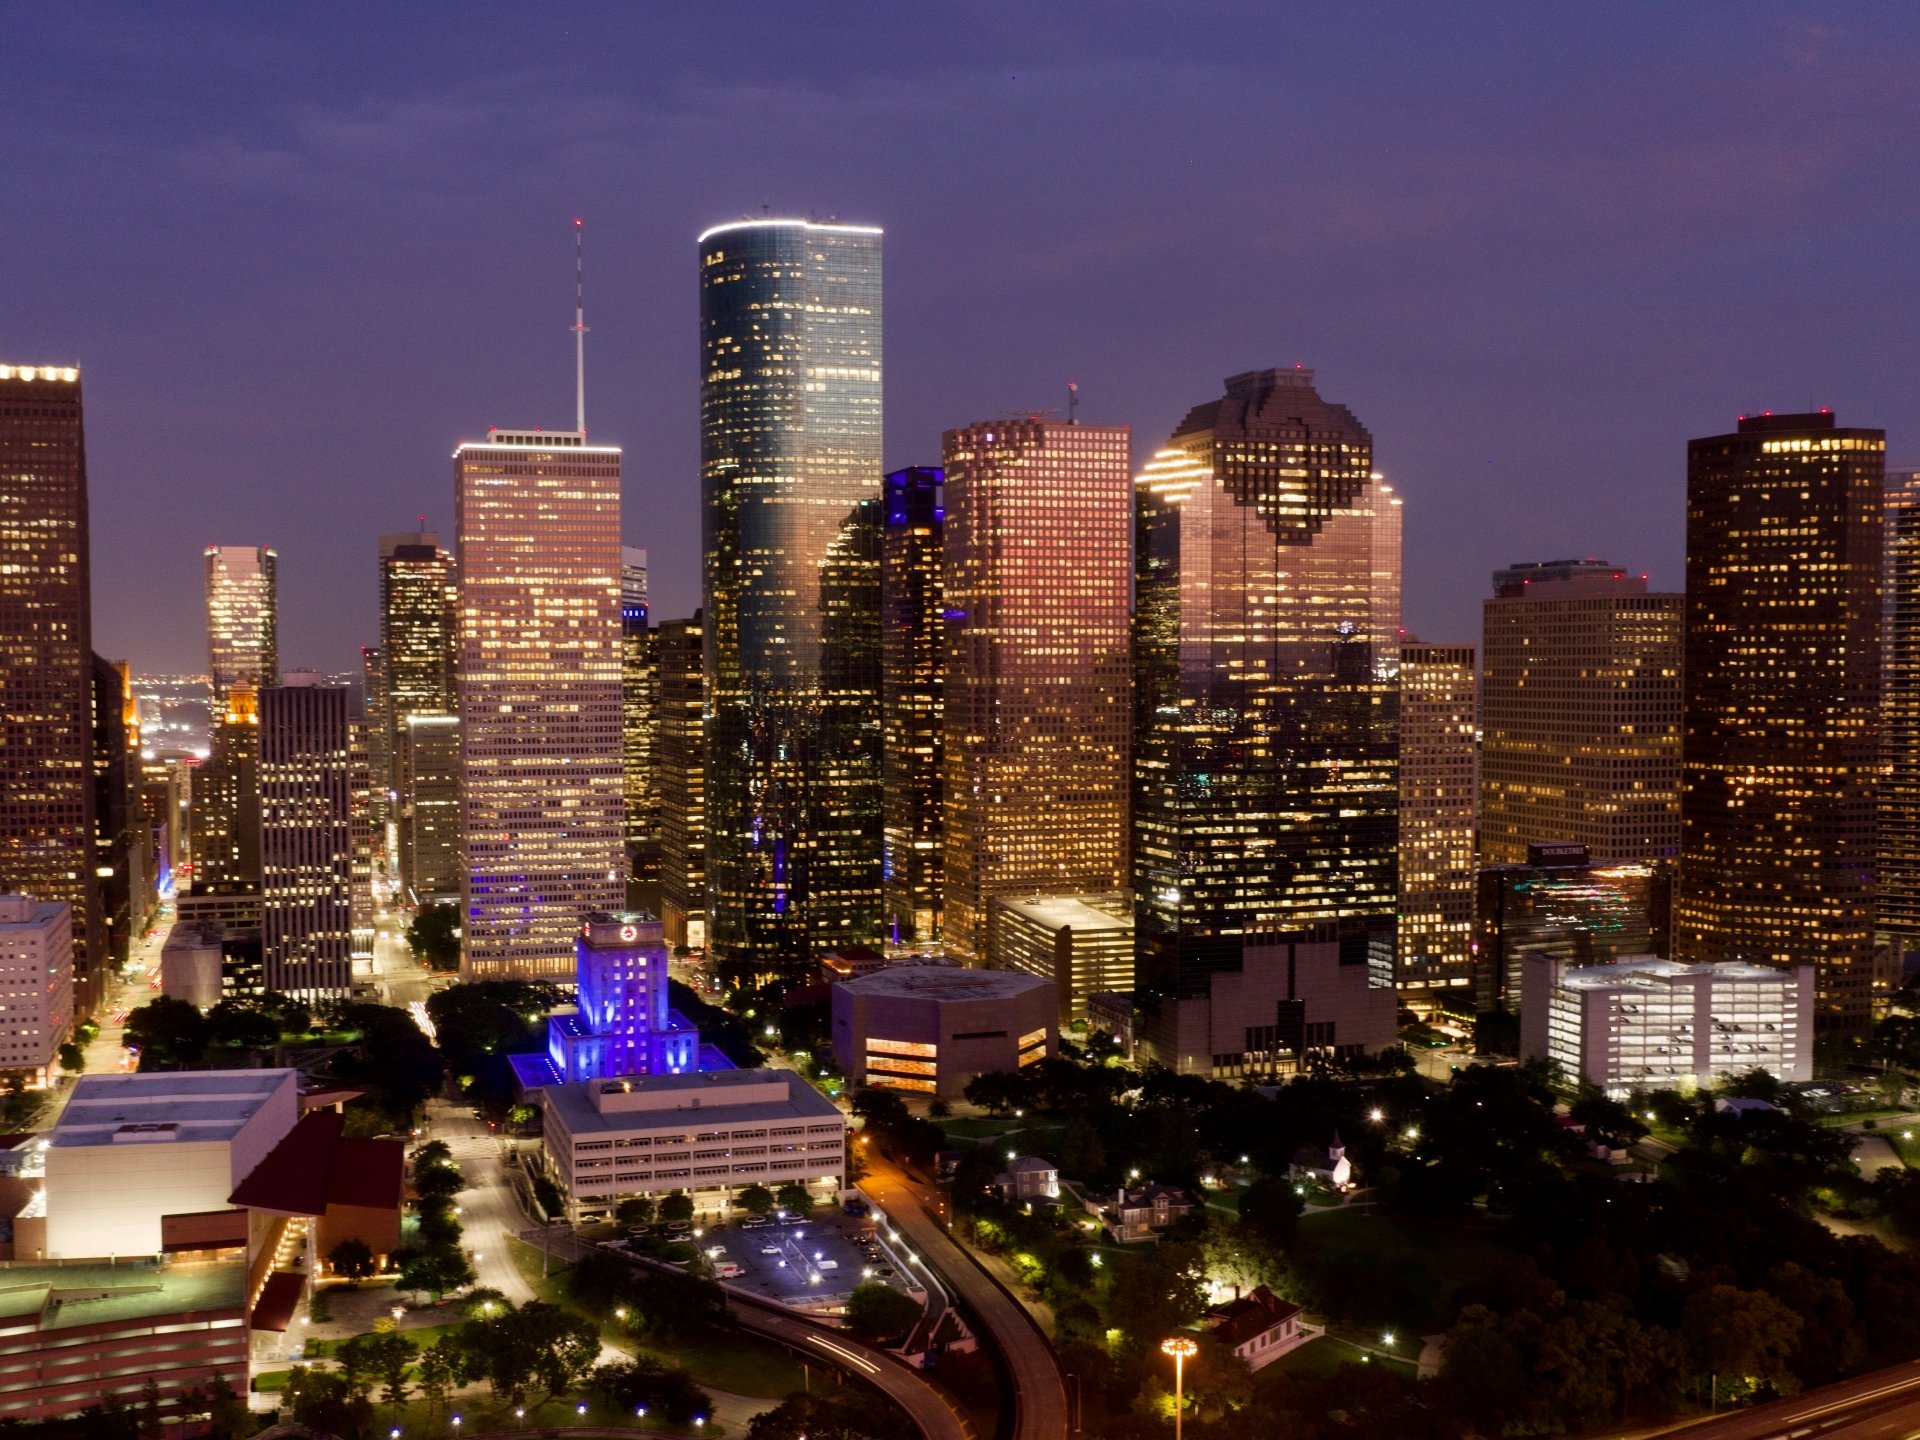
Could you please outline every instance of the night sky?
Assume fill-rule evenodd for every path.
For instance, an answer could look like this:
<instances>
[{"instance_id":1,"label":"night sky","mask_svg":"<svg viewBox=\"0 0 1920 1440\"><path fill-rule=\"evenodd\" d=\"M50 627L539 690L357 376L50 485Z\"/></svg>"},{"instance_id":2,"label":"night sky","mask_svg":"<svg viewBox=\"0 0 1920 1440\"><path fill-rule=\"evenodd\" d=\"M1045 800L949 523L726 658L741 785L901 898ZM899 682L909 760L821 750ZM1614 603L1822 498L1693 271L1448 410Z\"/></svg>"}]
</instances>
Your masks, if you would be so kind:
<instances>
[{"instance_id":1,"label":"night sky","mask_svg":"<svg viewBox=\"0 0 1920 1440\"><path fill-rule=\"evenodd\" d=\"M344 669L375 636L375 536L426 519L451 541L451 448L490 425L571 425L572 216L587 219L589 428L626 449L626 541L651 548L659 619L699 603L695 235L709 224L762 209L886 227L887 462L936 464L945 427L1064 403L1066 381L1080 382L1085 420L1133 425L1137 459L1237 370L1302 362L1373 431L1378 465L1406 498L1407 626L1431 640L1474 640L1490 569L1517 560L1593 554L1680 583L1685 442L1752 410L1834 406L1843 423L1885 426L1891 464L1919 464L1920 8L1910 4L1131 4L1127 3L9 6L0 20L0 360L84 366L92 490L96 649L146 672L204 668L203 545L272 543L281 555L281 662Z\"/></svg>"}]
</instances>

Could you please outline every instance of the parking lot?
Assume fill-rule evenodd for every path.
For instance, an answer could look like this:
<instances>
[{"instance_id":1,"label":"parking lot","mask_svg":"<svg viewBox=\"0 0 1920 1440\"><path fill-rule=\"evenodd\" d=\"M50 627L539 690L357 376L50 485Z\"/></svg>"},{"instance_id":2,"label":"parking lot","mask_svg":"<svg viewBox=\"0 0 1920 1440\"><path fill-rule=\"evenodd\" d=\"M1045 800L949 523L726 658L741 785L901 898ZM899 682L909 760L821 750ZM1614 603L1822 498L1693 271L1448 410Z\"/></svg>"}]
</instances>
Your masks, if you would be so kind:
<instances>
[{"instance_id":1,"label":"parking lot","mask_svg":"<svg viewBox=\"0 0 1920 1440\"><path fill-rule=\"evenodd\" d=\"M880 1280L906 1292L921 1288L919 1278L908 1274L901 1247L887 1245L871 1221L836 1212L796 1221L771 1216L763 1227L737 1223L706 1230L699 1240L716 1272L728 1283L788 1305L840 1304L864 1280ZM729 1266L739 1266L739 1275L726 1274Z\"/></svg>"}]
</instances>

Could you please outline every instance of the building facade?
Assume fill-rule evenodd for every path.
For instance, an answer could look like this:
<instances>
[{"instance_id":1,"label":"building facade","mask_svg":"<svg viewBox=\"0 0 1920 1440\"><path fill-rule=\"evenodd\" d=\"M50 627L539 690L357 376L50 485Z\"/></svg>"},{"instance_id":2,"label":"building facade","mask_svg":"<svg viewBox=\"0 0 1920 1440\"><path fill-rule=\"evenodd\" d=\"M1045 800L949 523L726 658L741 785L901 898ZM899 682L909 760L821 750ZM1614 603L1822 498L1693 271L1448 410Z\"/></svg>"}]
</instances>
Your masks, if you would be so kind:
<instances>
[{"instance_id":1,"label":"building facade","mask_svg":"<svg viewBox=\"0 0 1920 1440\"><path fill-rule=\"evenodd\" d=\"M350 993L352 964L352 841L349 691L319 684L310 672L289 672L283 684L266 689L260 696L260 832L262 936L268 989L311 999Z\"/></svg>"},{"instance_id":2,"label":"building facade","mask_svg":"<svg viewBox=\"0 0 1920 1440\"><path fill-rule=\"evenodd\" d=\"M1206 997L1211 973L1239 969L1247 936L1297 931L1337 920L1361 923L1382 978L1391 983L1397 901L1400 501L1374 471L1371 436L1347 407L1321 399L1310 369L1254 371L1228 378L1223 396L1194 408L1138 478L1136 504L1135 729L1132 880L1136 899L1136 987L1144 1044L1193 1064L1171 1002Z\"/></svg>"},{"instance_id":3,"label":"building facade","mask_svg":"<svg viewBox=\"0 0 1920 1440\"><path fill-rule=\"evenodd\" d=\"M944 473L937 468L915 467L889 473L883 483L884 526L881 542L881 718L883 729L883 909L887 942L903 946L929 945L940 937L943 902L943 733L945 657L944 585Z\"/></svg>"},{"instance_id":4,"label":"building facade","mask_svg":"<svg viewBox=\"0 0 1920 1440\"><path fill-rule=\"evenodd\" d=\"M1058 1054L1058 1004L1052 981L1035 975L944 966L901 964L831 986L832 1038L835 1056L852 1086L872 1084L945 1097L958 1096L977 1074L1015 1070Z\"/></svg>"},{"instance_id":5,"label":"building facade","mask_svg":"<svg viewBox=\"0 0 1920 1440\"><path fill-rule=\"evenodd\" d=\"M1670 945L1674 862L1594 860L1584 846L1558 842L1529 845L1525 864L1486 867L1478 875L1474 946L1474 975L1476 1010L1516 1012L1521 1004L1523 957L1534 953L1547 954L1576 965L1589 965L1635 955L1665 956Z\"/></svg>"},{"instance_id":6,"label":"building facade","mask_svg":"<svg viewBox=\"0 0 1920 1440\"><path fill-rule=\"evenodd\" d=\"M706 857L707 848L704 637L702 615L660 625L653 636L658 679L658 719L656 749L659 780L661 877L661 914L668 945L700 952L706 947L708 916Z\"/></svg>"},{"instance_id":7,"label":"building facade","mask_svg":"<svg viewBox=\"0 0 1920 1440\"><path fill-rule=\"evenodd\" d=\"M1675 959L1688 963L1735 961L1789 967L1812 962L1818 973L1820 1024L1848 1032L1866 1027L1871 1010L1880 717L1882 514L1885 438L1882 430L1839 427L1832 413L1745 416L1736 432L1689 441L1682 854L1675 908Z\"/></svg>"},{"instance_id":8,"label":"building facade","mask_svg":"<svg viewBox=\"0 0 1920 1440\"><path fill-rule=\"evenodd\" d=\"M258 690L276 684L279 676L277 642L277 553L269 547L233 546L207 546L205 558L211 704L216 714L222 711L234 682L244 680Z\"/></svg>"},{"instance_id":9,"label":"building facade","mask_svg":"<svg viewBox=\"0 0 1920 1440\"><path fill-rule=\"evenodd\" d=\"M1484 602L1481 694L1480 828L1482 865L1521 864L1532 842L1567 842L1619 861L1654 861L1678 854L1683 596L1647 591L1647 578L1601 560L1515 565L1494 573L1494 597Z\"/></svg>"},{"instance_id":10,"label":"building facade","mask_svg":"<svg viewBox=\"0 0 1920 1440\"><path fill-rule=\"evenodd\" d=\"M29 895L0 894L0 1072L28 1077L29 1083L46 1084L52 1082L60 1046L66 1042L74 1026L73 947L70 908L66 902L39 900Z\"/></svg>"},{"instance_id":11,"label":"building facade","mask_svg":"<svg viewBox=\"0 0 1920 1440\"><path fill-rule=\"evenodd\" d=\"M458 694L462 753L463 859L462 974L466 979L564 977L573 969L573 936L581 914L623 909L625 874L620 645L620 450L588 443L582 432L492 431L486 441L461 445L455 455L459 601Z\"/></svg>"},{"instance_id":12,"label":"building facade","mask_svg":"<svg viewBox=\"0 0 1920 1440\"><path fill-rule=\"evenodd\" d=\"M623 546L621 553L621 620L622 740L625 837L631 878L642 884L657 884L659 867L659 806L655 788L656 670L650 644L647 550Z\"/></svg>"},{"instance_id":13,"label":"building facade","mask_svg":"<svg viewBox=\"0 0 1920 1440\"><path fill-rule=\"evenodd\" d=\"M1130 679L1128 658L1130 478L1129 434L1125 427L1081 425L1036 417L967 426L944 436L946 674L945 678L943 938L948 949L971 960L985 957L989 901L997 894L1106 892L1125 886Z\"/></svg>"},{"instance_id":14,"label":"building facade","mask_svg":"<svg viewBox=\"0 0 1920 1440\"><path fill-rule=\"evenodd\" d=\"M398 857L401 885L414 904L458 902L461 891L460 719L453 715L417 714L409 717L400 733L396 768Z\"/></svg>"},{"instance_id":15,"label":"building facade","mask_svg":"<svg viewBox=\"0 0 1920 1440\"><path fill-rule=\"evenodd\" d=\"M1907 950L1920 943L1920 470L1887 474L1884 499L1884 539L1882 663L1882 750L1884 771L1878 805L1877 919L1880 930L1897 938Z\"/></svg>"},{"instance_id":16,"label":"building facade","mask_svg":"<svg viewBox=\"0 0 1920 1440\"><path fill-rule=\"evenodd\" d=\"M877 873L870 889L839 869L846 850L844 834L820 835L815 826L852 808L843 788L867 783L828 753L822 722L836 706L822 667L829 661L827 564L856 506L877 495L882 439L881 231L873 227L766 218L721 225L699 237L706 674L710 683L707 774L709 949L719 964L739 975L803 975L820 948L872 940L878 923Z\"/></svg>"},{"instance_id":17,"label":"building facade","mask_svg":"<svg viewBox=\"0 0 1920 1440\"><path fill-rule=\"evenodd\" d=\"M86 1016L102 996L108 955L99 881L94 872L95 796L91 759L92 671L88 502L81 379L75 368L0 364L0 702L0 754L0 887L70 905L76 1006Z\"/></svg>"},{"instance_id":18,"label":"building facade","mask_svg":"<svg viewBox=\"0 0 1920 1440\"><path fill-rule=\"evenodd\" d=\"M1813 1073L1815 978L1812 966L1781 968L1740 963L1683 965L1649 956L1578 967L1556 957L1531 953L1524 960L1521 1056L1553 1060L1570 1077L1577 1077L1620 1100L1637 1090L1690 1089L1759 1068L1788 1082L1811 1080Z\"/></svg>"},{"instance_id":19,"label":"building facade","mask_svg":"<svg viewBox=\"0 0 1920 1440\"><path fill-rule=\"evenodd\" d=\"M102 917L109 964L116 969L126 964L133 935L143 932L157 905L154 835L141 798L139 760L142 744L127 662L112 662L96 654L92 656L91 759L95 795L93 867L101 891Z\"/></svg>"},{"instance_id":20,"label":"building facade","mask_svg":"<svg viewBox=\"0 0 1920 1440\"><path fill-rule=\"evenodd\" d=\"M257 885L260 880L259 737L258 692L250 680L240 679L229 686L223 707L213 721L208 758L194 769L190 800L193 888L197 890L239 884Z\"/></svg>"},{"instance_id":21,"label":"building facade","mask_svg":"<svg viewBox=\"0 0 1920 1440\"><path fill-rule=\"evenodd\" d=\"M1132 991L1134 976L1134 900L1131 892L1121 890L1087 895L996 896L989 902L987 961L993 967L1036 975L1054 982L1059 1004L1059 1023L1063 1026L1086 1019L1088 999L1100 993Z\"/></svg>"},{"instance_id":22,"label":"building facade","mask_svg":"<svg viewBox=\"0 0 1920 1440\"><path fill-rule=\"evenodd\" d=\"M453 557L441 547L436 532L382 534L380 541L381 658L378 694L370 688L368 699L368 725L380 727L377 743L369 743L376 787L391 795L395 810L405 802L395 773L404 730L413 716L451 716L456 710L454 665L458 599Z\"/></svg>"},{"instance_id":23,"label":"building facade","mask_svg":"<svg viewBox=\"0 0 1920 1440\"><path fill-rule=\"evenodd\" d=\"M1471 986L1476 888L1475 837L1478 717L1476 702L1477 665L1475 647L1407 643L1400 651L1399 907L1397 931L1396 985L1411 999L1438 989Z\"/></svg>"}]
</instances>

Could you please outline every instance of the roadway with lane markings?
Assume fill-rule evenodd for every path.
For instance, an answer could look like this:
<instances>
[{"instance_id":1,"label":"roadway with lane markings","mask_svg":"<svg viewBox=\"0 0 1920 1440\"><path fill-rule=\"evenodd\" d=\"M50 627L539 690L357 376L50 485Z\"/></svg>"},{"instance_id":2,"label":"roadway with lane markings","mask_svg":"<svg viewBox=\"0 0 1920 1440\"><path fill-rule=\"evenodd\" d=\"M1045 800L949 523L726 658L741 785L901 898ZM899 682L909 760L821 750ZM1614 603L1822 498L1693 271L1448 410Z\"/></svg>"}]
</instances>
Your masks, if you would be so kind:
<instances>
[{"instance_id":1,"label":"roadway with lane markings","mask_svg":"<svg viewBox=\"0 0 1920 1440\"><path fill-rule=\"evenodd\" d=\"M1657 1433L1692 1440L1820 1440L1906 1440L1920 1434L1920 1362L1912 1362L1716 1418L1695 1421Z\"/></svg>"}]
</instances>

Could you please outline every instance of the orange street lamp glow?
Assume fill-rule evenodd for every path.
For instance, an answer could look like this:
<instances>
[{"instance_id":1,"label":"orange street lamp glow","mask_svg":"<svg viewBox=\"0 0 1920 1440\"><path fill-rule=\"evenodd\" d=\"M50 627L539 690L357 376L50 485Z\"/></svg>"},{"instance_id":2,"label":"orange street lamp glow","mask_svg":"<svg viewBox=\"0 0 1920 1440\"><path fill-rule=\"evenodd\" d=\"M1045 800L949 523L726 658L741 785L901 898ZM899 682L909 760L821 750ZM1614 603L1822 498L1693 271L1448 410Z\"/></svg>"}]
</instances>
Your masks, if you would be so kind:
<instances>
[{"instance_id":1,"label":"orange street lamp glow","mask_svg":"<svg viewBox=\"0 0 1920 1440\"><path fill-rule=\"evenodd\" d=\"M1183 1425L1183 1373L1184 1361L1197 1353L1197 1344L1191 1338L1173 1337L1163 1340L1160 1349L1174 1359L1176 1371L1175 1406L1176 1440L1181 1440Z\"/></svg>"}]
</instances>

